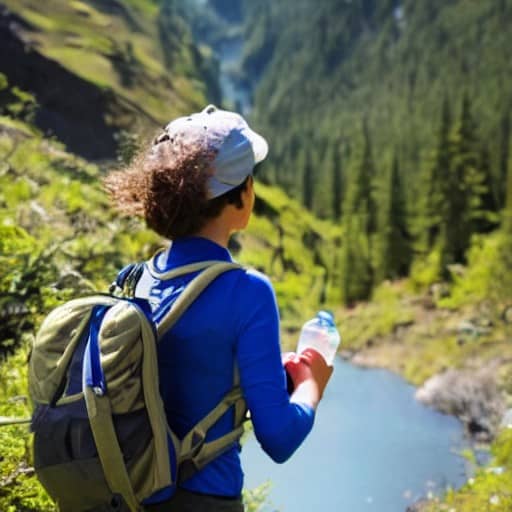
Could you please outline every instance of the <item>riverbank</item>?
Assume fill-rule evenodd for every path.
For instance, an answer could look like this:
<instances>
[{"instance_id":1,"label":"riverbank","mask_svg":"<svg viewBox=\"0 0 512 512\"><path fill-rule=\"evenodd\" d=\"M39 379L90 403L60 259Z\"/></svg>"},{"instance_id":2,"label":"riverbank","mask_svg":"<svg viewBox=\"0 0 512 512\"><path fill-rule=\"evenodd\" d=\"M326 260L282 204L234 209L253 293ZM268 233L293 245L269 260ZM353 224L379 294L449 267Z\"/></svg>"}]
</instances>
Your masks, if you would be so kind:
<instances>
[{"instance_id":1,"label":"riverbank","mask_svg":"<svg viewBox=\"0 0 512 512\"><path fill-rule=\"evenodd\" d=\"M512 404L512 332L508 304L496 300L486 294L481 282L467 283L474 273L470 267L463 270L469 279L456 281L450 285L438 284L418 290L410 280L383 284L375 293L372 302L359 304L352 308L337 310L337 317L343 340L340 356L358 366L386 368L401 375L417 387L416 399L433 407L442 412L458 417L464 424L468 439L478 446L483 442L490 454L489 465L480 467L472 450L465 453L476 474L457 491L449 490L443 497L430 500L420 500L414 511L433 512L452 510L459 512L472 512L481 510L512 511L510 490L512 483L512 422L509 417ZM478 294L461 293L469 287L479 290Z\"/></svg>"},{"instance_id":2,"label":"riverbank","mask_svg":"<svg viewBox=\"0 0 512 512\"><path fill-rule=\"evenodd\" d=\"M464 424L469 434L479 441L491 441L494 437L503 415L511 403L512 348L510 326L490 302L480 302L459 307L449 307L444 297L439 296L438 287L432 287L425 293L413 293L407 280L393 283L385 283L377 290L371 303L358 304L355 308L338 311L338 320L343 339L341 357L359 366L387 368L399 374L418 388L416 396L421 401L445 413L457 416Z\"/></svg>"}]
</instances>

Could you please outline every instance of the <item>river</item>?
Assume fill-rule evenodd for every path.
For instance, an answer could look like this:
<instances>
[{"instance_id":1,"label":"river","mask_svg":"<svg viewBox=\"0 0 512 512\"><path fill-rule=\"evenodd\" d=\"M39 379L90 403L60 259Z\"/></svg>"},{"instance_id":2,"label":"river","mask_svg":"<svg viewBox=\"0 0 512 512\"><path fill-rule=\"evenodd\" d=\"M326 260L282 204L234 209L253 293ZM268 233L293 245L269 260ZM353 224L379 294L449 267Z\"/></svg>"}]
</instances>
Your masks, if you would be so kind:
<instances>
[{"instance_id":1,"label":"river","mask_svg":"<svg viewBox=\"0 0 512 512\"><path fill-rule=\"evenodd\" d=\"M275 464L263 452L253 436L245 443L242 455L246 487L251 489L269 480L272 484L269 499L271 503L263 512L379 512L403 512L408 505L429 494L439 494L448 486L459 487L467 478L465 460L457 453L467 446L460 421L421 405L414 398L415 389L398 376L385 370L357 368L339 359L335 364L335 370L318 410L313 431L291 459L282 465Z\"/></svg>"},{"instance_id":2,"label":"river","mask_svg":"<svg viewBox=\"0 0 512 512\"><path fill-rule=\"evenodd\" d=\"M251 107L251 94L249 89L240 82L237 78L238 69L243 49L243 40L240 36L233 39L227 40L220 44L216 50L220 63L220 68L219 81L223 97L227 100L232 103L231 107L244 115L249 115Z\"/></svg>"}]
</instances>

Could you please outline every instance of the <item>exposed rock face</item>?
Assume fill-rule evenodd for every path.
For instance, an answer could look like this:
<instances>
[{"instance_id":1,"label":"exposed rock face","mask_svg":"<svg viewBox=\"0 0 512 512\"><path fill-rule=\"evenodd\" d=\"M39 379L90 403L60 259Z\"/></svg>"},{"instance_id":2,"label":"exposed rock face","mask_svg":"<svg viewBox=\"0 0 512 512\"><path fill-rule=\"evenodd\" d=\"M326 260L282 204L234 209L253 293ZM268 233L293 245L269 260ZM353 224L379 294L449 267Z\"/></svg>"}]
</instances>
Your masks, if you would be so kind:
<instances>
[{"instance_id":1,"label":"exposed rock face","mask_svg":"<svg viewBox=\"0 0 512 512\"><path fill-rule=\"evenodd\" d=\"M504 403L498 390L495 374L492 365L475 371L451 369L441 374L436 375L425 382L423 386L416 391L416 399L445 413L457 416L465 425L469 434L481 441L489 441L494 437L505 409Z\"/></svg>"}]
</instances>

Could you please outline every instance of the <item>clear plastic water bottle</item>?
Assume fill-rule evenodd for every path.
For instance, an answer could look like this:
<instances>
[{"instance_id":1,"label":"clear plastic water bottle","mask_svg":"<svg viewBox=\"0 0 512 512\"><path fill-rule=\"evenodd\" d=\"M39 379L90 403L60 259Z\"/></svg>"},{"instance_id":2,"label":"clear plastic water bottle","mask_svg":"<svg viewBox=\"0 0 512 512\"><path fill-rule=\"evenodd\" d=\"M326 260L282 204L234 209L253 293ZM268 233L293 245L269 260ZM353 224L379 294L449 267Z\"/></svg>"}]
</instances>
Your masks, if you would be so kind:
<instances>
[{"instance_id":1,"label":"clear plastic water bottle","mask_svg":"<svg viewBox=\"0 0 512 512\"><path fill-rule=\"evenodd\" d=\"M341 340L338 330L336 328L333 315L329 312L320 310L314 318L305 323L301 331L298 343L297 350L299 354L308 348L312 348L321 354L329 366L333 365L335 355Z\"/></svg>"}]
</instances>

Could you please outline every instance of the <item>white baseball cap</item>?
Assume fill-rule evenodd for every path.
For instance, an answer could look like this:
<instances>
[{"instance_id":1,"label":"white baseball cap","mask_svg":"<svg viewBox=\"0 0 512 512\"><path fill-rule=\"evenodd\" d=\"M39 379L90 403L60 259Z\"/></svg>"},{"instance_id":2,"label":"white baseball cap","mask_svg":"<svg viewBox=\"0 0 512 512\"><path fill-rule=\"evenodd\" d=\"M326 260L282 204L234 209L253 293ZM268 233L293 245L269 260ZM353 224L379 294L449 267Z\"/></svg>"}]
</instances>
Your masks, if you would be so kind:
<instances>
[{"instance_id":1,"label":"white baseball cap","mask_svg":"<svg viewBox=\"0 0 512 512\"><path fill-rule=\"evenodd\" d=\"M253 171L255 165L266 158L268 151L268 144L264 138L252 130L242 116L236 113L219 109L213 105L208 105L203 111L179 118L166 125L165 131L171 140L181 138L187 142L200 144L207 149L215 151L216 155L212 163L214 174L208 179L207 186L210 200L217 197L240 185Z\"/></svg>"}]
</instances>

